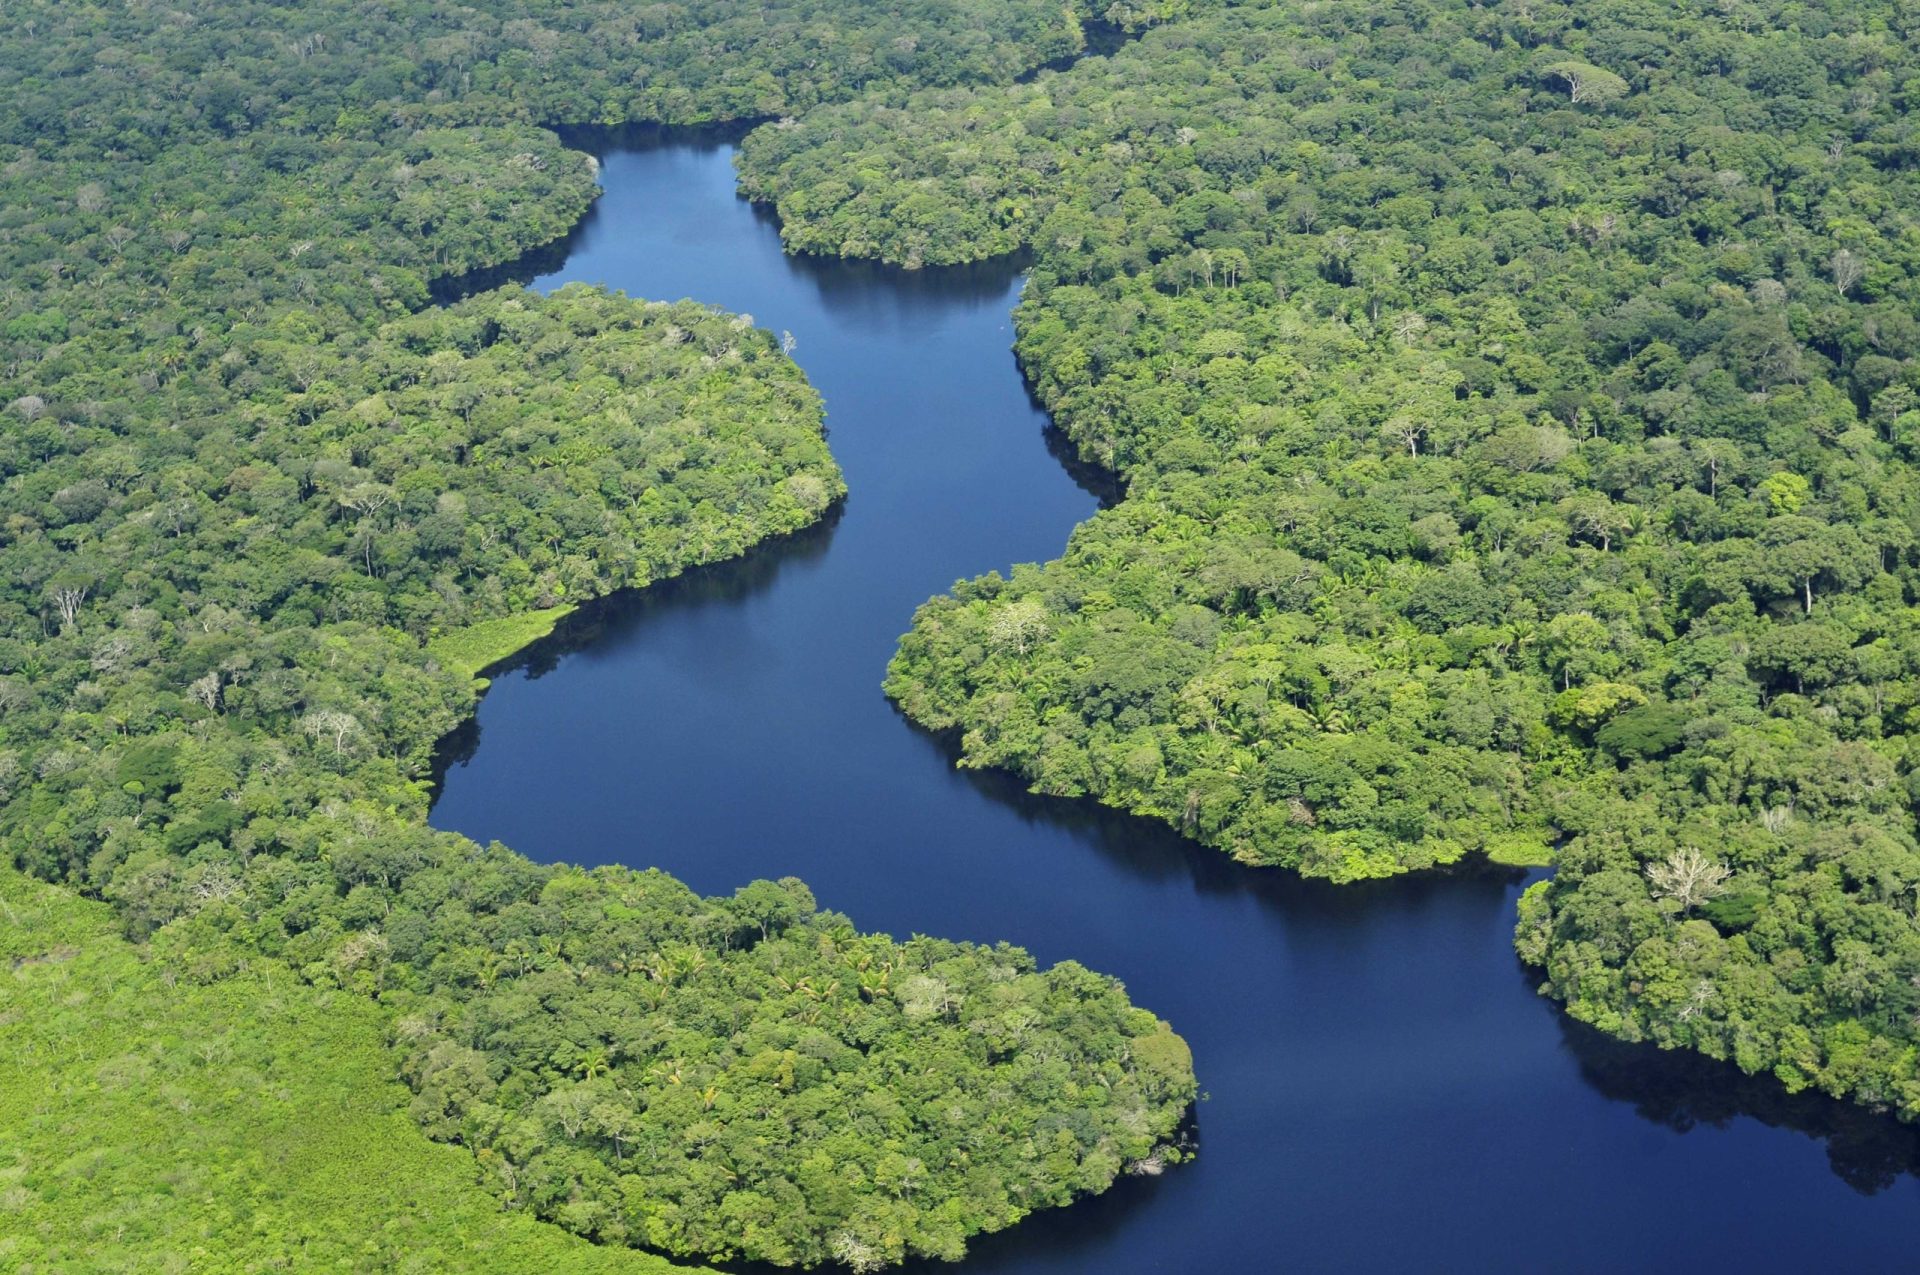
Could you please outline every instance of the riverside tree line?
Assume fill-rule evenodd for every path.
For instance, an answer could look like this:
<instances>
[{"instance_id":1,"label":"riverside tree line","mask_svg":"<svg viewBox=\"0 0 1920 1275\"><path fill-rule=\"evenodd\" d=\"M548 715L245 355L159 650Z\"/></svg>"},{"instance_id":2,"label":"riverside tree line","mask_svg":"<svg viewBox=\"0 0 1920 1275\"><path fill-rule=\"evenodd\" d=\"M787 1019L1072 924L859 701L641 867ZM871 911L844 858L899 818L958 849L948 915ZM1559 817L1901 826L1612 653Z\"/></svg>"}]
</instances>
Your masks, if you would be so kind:
<instances>
[{"instance_id":1,"label":"riverside tree line","mask_svg":"<svg viewBox=\"0 0 1920 1275\"><path fill-rule=\"evenodd\" d=\"M1557 866L1522 902L1516 943L1574 1015L1619 1036L1685 1047L1910 1117L1920 1114L1920 851L1914 820L1920 566L1920 268L1912 15L1884 3L1586 4L1404 1L1327 6L1206 4L1103 59L1016 85L879 92L749 136L742 185L777 204L794 247L932 265L1026 247L1037 259L1018 317L1018 353L1042 400L1085 454L1127 480L1127 500L1078 528L1060 560L970 582L923 608L892 666L887 687L915 720L957 732L965 764L1013 768L1044 793L1084 795L1164 821L1242 860L1345 881L1452 863L1472 854Z\"/></svg>"},{"instance_id":2,"label":"riverside tree line","mask_svg":"<svg viewBox=\"0 0 1920 1275\"><path fill-rule=\"evenodd\" d=\"M2 1165L9 1209L33 1220L0 1248L8 1262L185 1260L208 1249L301 1266L327 1255L513 1270L581 1263L567 1233L678 1254L876 1269L914 1253L958 1257L967 1239L1166 1159L1195 1087L1184 1043L1110 980L1068 963L1043 972L1017 950L860 934L791 879L705 900L658 874L541 865L425 826L431 749L474 707L473 665L522 618L730 556L819 519L845 490L821 435L821 403L775 340L743 317L571 288L545 299L508 287L434 309L428 287L550 241L576 222L594 193L593 164L539 124L727 119L800 109L873 86L1006 80L1081 43L1080 12L1055 5L760 6L231 4L209 12L31 1L11 8L0 49L0 830L11 867L110 903L127 949L100 935L96 913L9 879L7 921L50 945L11 953L9 1002L43 1018L4 1060L18 1136ZM383 1077L404 1076L425 1132L472 1151L464 1177L344 1103L361 1149L298 1127L299 1098L340 1113L346 1076L375 1104L392 1102ZM128 1101L157 1075L150 1101L200 1113L195 1146L253 1148L252 1107L302 1156L332 1148L303 1183L275 1158L251 1181L152 1135L168 1118ZM403 1226L354 1194L364 1180L417 1188ZM144 1018L114 989L140 959L159 971ZM491 1206L566 1228L467 1227ZM199 1055L167 1038L168 1015L207 1028ZM72 1174L75 1129L118 1144L81 1146L96 1174ZM289 1194L353 1233L319 1237Z\"/></svg>"}]
</instances>

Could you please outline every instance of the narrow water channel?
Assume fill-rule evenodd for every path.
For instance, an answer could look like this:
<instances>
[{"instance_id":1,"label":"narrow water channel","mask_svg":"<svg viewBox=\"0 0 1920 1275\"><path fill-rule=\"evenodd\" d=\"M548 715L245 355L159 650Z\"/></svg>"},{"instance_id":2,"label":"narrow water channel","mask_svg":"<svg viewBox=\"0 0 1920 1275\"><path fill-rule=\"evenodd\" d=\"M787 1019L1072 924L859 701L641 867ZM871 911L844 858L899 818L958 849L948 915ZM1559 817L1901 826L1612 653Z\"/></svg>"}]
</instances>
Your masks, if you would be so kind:
<instances>
[{"instance_id":1,"label":"narrow water channel","mask_svg":"<svg viewBox=\"0 0 1920 1275\"><path fill-rule=\"evenodd\" d=\"M862 928L1019 943L1047 962L1073 958L1122 978L1136 1001L1172 1021L1194 1046L1202 1087L1198 1161L977 1242L967 1273L1325 1270L1909 1269L1920 1222L1920 1142L1894 1123L1816 1098L1789 1098L1726 1067L1612 1044L1573 1026L1535 992L1508 942L1520 874L1483 871L1338 889L1240 868L1157 827L1071 803L1033 799L1004 777L955 772L947 747L903 721L878 690L885 663L916 605L957 578L1057 555L1073 525L1096 510L1098 483L1076 480L1026 394L1009 348L1020 281L1013 265L915 274L783 256L774 224L734 196L730 145L672 138L608 154L601 179L607 192L541 290L579 279L658 299L697 298L795 335L796 357L827 402L830 439L853 493L831 524L733 563L596 607L497 679L448 768L433 823L546 860L657 865L711 894L759 877L798 876Z\"/></svg>"}]
</instances>

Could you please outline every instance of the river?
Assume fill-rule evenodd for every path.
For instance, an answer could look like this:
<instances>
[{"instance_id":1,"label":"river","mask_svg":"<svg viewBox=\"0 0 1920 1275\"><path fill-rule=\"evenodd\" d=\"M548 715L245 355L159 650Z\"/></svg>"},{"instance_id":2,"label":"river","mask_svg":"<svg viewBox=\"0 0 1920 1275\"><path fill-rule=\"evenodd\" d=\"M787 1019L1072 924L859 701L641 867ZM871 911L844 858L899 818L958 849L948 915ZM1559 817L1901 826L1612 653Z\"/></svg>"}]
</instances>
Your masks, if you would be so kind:
<instances>
[{"instance_id":1,"label":"river","mask_svg":"<svg viewBox=\"0 0 1920 1275\"><path fill-rule=\"evenodd\" d=\"M590 608L496 679L474 723L454 744L432 822L543 859L658 866L710 894L762 877L797 875L862 928L1012 943L1111 973L1191 1041L1203 1090L1197 1161L976 1242L965 1273L1325 1270L1909 1269L1920 1222L1920 1138L1891 1122L1696 1059L1615 1045L1569 1023L1535 988L1509 946L1520 872L1471 871L1338 888L1239 867L1156 826L1075 803L1032 798L1007 777L956 772L948 746L909 725L879 692L884 666L916 605L961 577L1055 556L1102 496L1097 478L1074 470L1026 392L1009 348L1020 279L1014 264L918 273L784 256L771 218L735 197L729 143L680 135L634 136L604 159L602 199L536 288L582 279L658 300L691 296L794 334L795 356L826 400L830 438L852 494L830 523L744 559Z\"/></svg>"}]
</instances>

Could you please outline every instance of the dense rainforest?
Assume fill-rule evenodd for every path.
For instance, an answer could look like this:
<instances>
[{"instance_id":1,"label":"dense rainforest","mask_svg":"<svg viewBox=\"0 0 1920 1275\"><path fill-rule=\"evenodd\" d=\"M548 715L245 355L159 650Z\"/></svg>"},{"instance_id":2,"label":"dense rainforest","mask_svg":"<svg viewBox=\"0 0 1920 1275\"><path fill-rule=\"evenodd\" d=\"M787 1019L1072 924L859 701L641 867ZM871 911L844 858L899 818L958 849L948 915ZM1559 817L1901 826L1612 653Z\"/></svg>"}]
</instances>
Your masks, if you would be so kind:
<instances>
[{"instance_id":1,"label":"dense rainforest","mask_svg":"<svg viewBox=\"0 0 1920 1275\"><path fill-rule=\"evenodd\" d=\"M1558 867L1524 897L1516 943L1573 1015L1621 1037L1683 1046L1912 1117L1920 1114L1920 849L1914 821L1920 505L1920 165L1913 14L1891 3L1582 4L1400 0L1336 5L1210 4L1116 52L1021 84L879 93L753 133L743 150L743 188L777 204L793 247L930 265L1027 247L1037 259L1018 317L1018 351L1037 394L1088 457L1119 472L1128 498L1079 528L1059 561L965 582L916 616L887 687L915 720L957 734L965 763L1018 770L1042 793L1082 795L1161 819L1243 860L1346 881L1451 863L1473 853Z\"/></svg>"},{"instance_id":2,"label":"dense rainforest","mask_svg":"<svg viewBox=\"0 0 1920 1275\"><path fill-rule=\"evenodd\" d=\"M1173 1133L1196 1090L1185 1044L1111 980L1068 963L1043 971L1021 950L862 934L791 878L705 899L661 874L542 865L425 826L432 749L474 706L480 672L578 602L734 555L819 519L845 490L821 432L821 404L772 333L694 302L646 302L579 287L544 297L511 287L432 307L429 288L556 238L594 196L593 160L563 147L544 124L731 119L795 111L865 89L1004 82L1081 46L1083 12L1043 4L736 5L230 3L197 15L147 4L11 5L0 47L0 826L7 861L0 1157L6 1264L163 1266L211 1249L261 1264L416 1261L479 1269L662 1267L624 1249L586 1257L576 1235L669 1253L875 1269L913 1254L958 1257L967 1239L1179 1155Z\"/></svg>"},{"instance_id":3,"label":"dense rainforest","mask_svg":"<svg viewBox=\"0 0 1920 1275\"><path fill-rule=\"evenodd\" d=\"M590 1242L516 1209L504 1209L496 1191L475 1176L470 1152L421 1137L386 1043L388 1015L376 1001L351 991L314 987L257 955L220 980L181 979L176 966L126 938L110 906L0 867L0 1129L0 1266L18 1272L315 1269L567 1271L596 1275L668 1275L687 1270L653 1254Z\"/></svg>"},{"instance_id":4,"label":"dense rainforest","mask_svg":"<svg viewBox=\"0 0 1920 1275\"><path fill-rule=\"evenodd\" d=\"M664 1265L578 1236L686 1255L867 1268L933 1254L1163 1159L1195 1087L1184 1043L1107 978L1003 949L862 934L791 878L704 900L660 873L546 866L424 826L432 745L472 710L479 672L575 603L732 555L819 518L842 493L814 397L771 333L701 305L504 288L434 308L429 289L556 238L589 206L594 170L549 125L768 120L743 146L742 190L777 207L790 247L925 266L1031 251L1017 350L1038 396L1076 445L1128 488L1051 562L963 583L915 616L886 684L912 718L957 736L964 760L1156 818L1239 859L1347 882L1486 856L1555 866L1523 899L1515 943L1573 1015L1619 1037L1678 1047L1920 1117L1920 790L1911 749L1920 659L1920 340L1912 15L1890 1L1119 3L1097 15L1141 38L1062 70L1093 11L1017 0L878 3L236 2L199 15L145 4L17 2L0 48L0 822L4 922L0 1071L5 1259L60 1264L82 1248L131 1268L244 1236L260 1262L381 1261L423 1251L472 1269ZM335 1137L237 1172L262 1137L297 1138L307 1111L340 1112ZM351 1218L398 1212L412 1222L342 1247Z\"/></svg>"}]
</instances>

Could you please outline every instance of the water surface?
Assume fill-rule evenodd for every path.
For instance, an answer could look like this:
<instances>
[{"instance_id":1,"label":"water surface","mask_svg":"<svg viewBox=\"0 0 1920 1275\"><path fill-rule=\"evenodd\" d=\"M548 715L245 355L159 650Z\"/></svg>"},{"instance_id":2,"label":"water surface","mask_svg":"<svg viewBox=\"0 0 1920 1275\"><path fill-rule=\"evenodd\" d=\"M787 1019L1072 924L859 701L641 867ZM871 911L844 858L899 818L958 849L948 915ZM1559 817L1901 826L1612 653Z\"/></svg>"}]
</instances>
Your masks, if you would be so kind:
<instances>
[{"instance_id":1,"label":"water surface","mask_svg":"<svg viewBox=\"0 0 1920 1275\"><path fill-rule=\"evenodd\" d=\"M1080 804L1032 799L1007 777L955 772L948 747L905 723L878 690L885 663L917 604L959 578L1058 555L1072 526L1096 510L1098 482L1074 477L1024 388L1009 349L1019 281L1014 265L916 273L783 257L772 220L734 197L730 145L677 136L606 156L603 199L540 289L582 279L660 300L694 296L796 337L796 357L827 402L830 439L853 493L829 524L735 562L591 608L497 681L456 747L433 823L545 859L660 866L708 894L791 873L863 928L1020 943L1046 962L1072 958L1122 978L1137 1002L1170 1019L1193 1045L1203 1089L1197 1162L977 1242L967 1273L1325 1270L1909 1269L1920 1222L1920 1146L1893 1123L1698 1060L1621 1046L1575 1027L1536 994L1508 941L1521 874L1487 871L1338 888L1240 868L1157 827Z\"/></svg>"}]
</instances>

